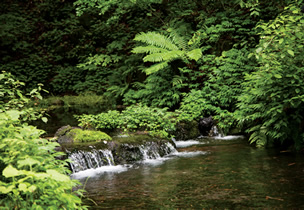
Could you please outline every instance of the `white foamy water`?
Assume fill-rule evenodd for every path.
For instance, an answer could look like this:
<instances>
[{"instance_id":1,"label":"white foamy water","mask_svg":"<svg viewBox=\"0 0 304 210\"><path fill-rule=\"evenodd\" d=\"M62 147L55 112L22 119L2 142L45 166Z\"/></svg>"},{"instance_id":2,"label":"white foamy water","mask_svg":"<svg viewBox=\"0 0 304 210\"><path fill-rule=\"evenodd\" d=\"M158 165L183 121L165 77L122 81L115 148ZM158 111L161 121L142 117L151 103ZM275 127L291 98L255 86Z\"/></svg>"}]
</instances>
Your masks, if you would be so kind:
<instances>
[{"instance_id":1,"label":"white foamy water","mask_svg":"<svg viewBox=\"0 0 304 210\"><path fill-rule=\"evenodd\" d=\"M193 140L189 140L187 141L175 141L176 147L179 148L189 147L190 146L199 144L203 144L204 143L199 141Z\"/></svg>"},{"instance_id":2,"label":"white foamy water","mask_svg":"<svg viewBox=\"0 0 304 210\"><path fill-rule=\"evenodd\" d=\"M218 137L214 137L214 139L223 140L230 140L241 139L246 138L244 136L240 135L227 135L229 136Z\"/></svg>"},{"instance_id":3,"label":"white foamy water","mask_svg":"<svg viewBox=\"0 0 304 210\"><path fill-rule=\"evenodd\" d=\"M190 152L188 151L186 152L179 152L175 154L176 156L183 157L191 157L201 155L205 155L209 153L205 151L194 151Z\"/></svg>"},{"instance_id":4,"label":"white foamy water","mask_svg":"<svg viewBox=\"0 0 304 210\"><path fill-rule=\"evenodd\" d=\"M146 159L141 162L148 165L159 165L163 163L165 161L172 158L173 157L160 157L162 158L152 159Z\"/></svg>"},{"instance_id":5,"label":"white foamy water","mask_svg":"<svg viewBox=\"0 0 304 210\"><path fill-rule=\"evenodd\" d=\"M93 169L89 169L75 173L74 173L70 176L74 179L81 179L87 177L92 177L96 176L100 174L107 173L118 173L123 172L128 170L128 167L122 165L118 165L116 166L103 166Z\"/></svg>"}]
</instances>

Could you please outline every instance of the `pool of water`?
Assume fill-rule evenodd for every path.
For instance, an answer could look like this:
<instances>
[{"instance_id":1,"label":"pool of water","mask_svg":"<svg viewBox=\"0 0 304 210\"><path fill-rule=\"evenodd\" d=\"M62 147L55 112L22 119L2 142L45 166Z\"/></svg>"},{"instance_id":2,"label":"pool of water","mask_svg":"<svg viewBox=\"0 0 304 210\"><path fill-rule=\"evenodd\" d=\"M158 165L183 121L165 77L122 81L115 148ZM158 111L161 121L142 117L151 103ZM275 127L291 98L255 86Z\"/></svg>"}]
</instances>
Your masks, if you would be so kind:
<instances>
[{"instance_id":1,"label":"pool of water","mask_svg":"<svg viewBox=\"0 0 304 210\"><path fill-rule=\"evenodd\" d=\"M188 144L184 142L180 142L179 152L161 160L140 163L130 166L122 166L125 170L107 170L89 178L83 177L79 180L84 184L88 199L86 202L94 209L205 209L249 209L304 209L304 159L303 155L272 149L258 149L248 145L246 140L235 140L223 139L218 141L205 139L197 139Z\"/></svg>"}]
</instances>

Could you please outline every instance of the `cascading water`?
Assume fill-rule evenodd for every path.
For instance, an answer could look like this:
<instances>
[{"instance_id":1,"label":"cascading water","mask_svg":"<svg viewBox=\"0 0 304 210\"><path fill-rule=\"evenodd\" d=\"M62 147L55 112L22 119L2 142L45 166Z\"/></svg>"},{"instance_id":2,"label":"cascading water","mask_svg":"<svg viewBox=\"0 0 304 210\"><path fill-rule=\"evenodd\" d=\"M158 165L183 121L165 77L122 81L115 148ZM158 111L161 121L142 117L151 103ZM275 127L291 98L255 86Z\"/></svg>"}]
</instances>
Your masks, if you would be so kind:
<instances>
[{"instance_id":1,"label":"cascading water","mask_svg":"<svg viewBox=\"0 0 304 210\"><path fill-rule=\"evenodd\" d=\"M224 135L222 131L215 125L213 126L212 127L209 133L210 133L212 137L223 137Z\"/></svg>"},{"instance_id":2,"label":"cascading water","mask_svg":"<svg viewBox=\"0 0 304 210\"><path fill-rule=\"evenodd\" d=\"M74 152L69 155L69 159L73 160L70 163L72 171L74 173L92 168L96 168L107 165L111 165L110 166L114 164L113 161L114 159L111 151L107 149L104 149L104 150L92 148L92 150L90 151L82 151L80 150L76 152Z\"/></svg>"},{"instance_id":3,"label":"cascading water","mask_svg":"<svg viewBox=\"0 0 304 210\"><path fill-rule=\"evenodd\" d=\"M97 149L93 146L88 146L90 147L84 150L80 149L72 152L68 152L68 158L72 160L70 165L73 173L76 173L90 169L97 169L101 167L110 166L115 166L121 164L121 156L129 155L138 160L145 161L153 160L157 160L167 155L176 153L177 151L171 143L167 142L162 144L158 144L155 142L148 142L143 145L135 145L131 146L126 144L121 146L120 148L129 149L129 151L122 152L121 149L115 149L111 150L107 149ZM122 164L129 164L127 162ZM125 159L131 159L130 157ZM139 153L140 154L134 154Z\"/></svg>"},{"instance_id":4,"label":"cascading water","mask_svg":"<svg viewBox=\"0 0 304 210\"><path fill-rule=\"evenodd\" d=\"M143 145L139 147L141 152L143 156L143 160L154 159L160 158L160 153L159 155L158 151L153 148L148 146Z\"/></svg>"}]
</instances>

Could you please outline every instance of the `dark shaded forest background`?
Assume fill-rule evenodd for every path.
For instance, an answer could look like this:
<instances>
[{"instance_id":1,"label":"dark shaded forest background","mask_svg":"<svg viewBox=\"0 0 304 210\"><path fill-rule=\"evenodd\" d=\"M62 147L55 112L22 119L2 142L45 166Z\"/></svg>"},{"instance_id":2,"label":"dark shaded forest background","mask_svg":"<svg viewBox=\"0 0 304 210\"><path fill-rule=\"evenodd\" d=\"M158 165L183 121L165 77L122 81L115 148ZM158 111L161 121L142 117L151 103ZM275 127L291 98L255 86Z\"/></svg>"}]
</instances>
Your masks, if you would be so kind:
<instances>
[{"instance_id":1,"label":"dark shaded forest background","mask_svg":"<svg viewBox=\"0 0 304 210\"><path fill-rule=\"evenodd\" d=\"M191 120L206 116L212 115L222 129L227 132L237 126L250 135L250 141L262 146L270 143L292 143L298 148L303 147L304 85L303 87L304 67L303 39L304 23L302 1L280 0L243 1L239 0L226 1L214 0L189 1L185 0L115 0L111 1L99 0L34 0L30 1L12 0L3 0L0 12L0 70L12 73L17 79L25 83L25 91L29 91L41 83L48 92L48 96L52 95L61 96L66 95L93 94L102 95L111 99L115 105L130 105L138 103L153 107L167 108L180 114L181 120Z\"/></svg>"}]
</instances>

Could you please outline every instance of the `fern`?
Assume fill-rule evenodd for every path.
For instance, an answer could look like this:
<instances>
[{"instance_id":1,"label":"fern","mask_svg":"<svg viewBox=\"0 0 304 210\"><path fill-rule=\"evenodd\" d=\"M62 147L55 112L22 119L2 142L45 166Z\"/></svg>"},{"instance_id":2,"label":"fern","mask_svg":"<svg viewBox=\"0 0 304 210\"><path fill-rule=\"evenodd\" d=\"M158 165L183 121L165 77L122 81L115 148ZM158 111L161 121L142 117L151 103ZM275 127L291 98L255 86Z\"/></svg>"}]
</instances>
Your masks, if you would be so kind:
<instances>
[{"instance_id":1,"label":"fern","mask_svg":"<svg viewBox=\"0 0 304 210\"><path fill-rule=\"evenodd\" d=\"M262 147L266 145L267 144L267 140L266 131L268 131L264 128L260 128L260 129L254 132L250 135L249 141L250 143L254 143L255 142L257 147Z\"/></svg>"},{"instance_id":2,"label":"fern","mask_svg":"<svg viewBox=\"0 0 304 210\"><path fill-rule=\"evenodd\" d=\"M199 49L195 49L193 50L186 53L188 54L186 54L188 58L189 58L193 60L198 61L202 56L202 51Z\"/></svg>"},{"instance_id":3,"label":"fern","mask_svg":"<svg viewBox=\"0 0 304 210\"><path fill-rule=\"evenodd\" d=\"M134 38L135 41L139 41L145 43L149 45L156 46L169 50L178 50L179 48L167 37L161 34L154 32L149 32L145 33L143 32L139 34Z\"/></svg>"},{"instance_id":4,"label":"fern","mask_svg":"<svg viewBox=\"0 0 304 210\"><path fill-rule=\"evenodd\" d=\"M155 46L142 46L134 48L132 52L137 54L140 53L154 54L155 53L167 52L168 50Z\"/></svg>"},{"instance_id":5,"label":"fern","mask_svg":"<svg viewBox=\"0 0 304 210\"><path fill-rule=\"evenodd\" d=\"M132 52L137 54L142 53L148 54L143 59L144 62L154 62L152 63L162 62L154 65L153 65L145 70L146 74L150 74L155 73L169 66L169 62L179 59L183 60L186 63L188 63L188 59L198 61L202 57L202 53L201 49L197 48L195 49L191 49L187 41L174 30L172 29L168 29L169 33L170 31L169 37L156 32L152 32L142 33L138 34L133 40L141 42L147 45L145 46L140 46L133 48Z\"/></svg>"},{"instance_id":6,"label":"fern","mask_svg":"<svg viewBox=\"0 0 304 210\"><path fill-rule=\"evenodd\" d=\"M178 50L176 51L169 51L161 53L156 53L149 55L145 56L143 60L145 62L152 62L171 61L179 58L183 56L183 52Z\"/></svg>"},{"instance_id":7,"label":"fern","mask_svg":"<svg viewBox=\"0 0 304 210\"><path fill-rule=\"evenodd\" d=\"M154 73L158 72L158 71L167 67L168 67L168 62L163 62L161 63L155 64L150 67L151 68L146 69L146 74L149 74L147 75Z\"/></svg>"}]
</instances>

